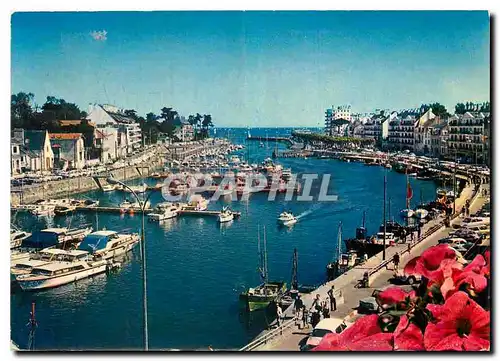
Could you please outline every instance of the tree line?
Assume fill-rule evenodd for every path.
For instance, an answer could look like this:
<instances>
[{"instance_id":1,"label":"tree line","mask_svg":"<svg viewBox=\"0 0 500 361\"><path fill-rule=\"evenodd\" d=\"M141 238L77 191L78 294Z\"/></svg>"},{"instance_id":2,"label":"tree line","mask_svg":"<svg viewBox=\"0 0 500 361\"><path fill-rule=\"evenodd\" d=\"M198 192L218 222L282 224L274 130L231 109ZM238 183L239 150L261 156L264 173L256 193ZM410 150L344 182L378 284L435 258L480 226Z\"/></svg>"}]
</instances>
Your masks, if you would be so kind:
<instances>
[{"instance_id":1,"label":"tree line","mask_svg":"<svg viewBox=\"0 0 500 361\"><path fill-rule=\"evenodd\" d=\"M57 98L53 96L47 96L45 103L41 106L34 103L34 93L19 92L11 95L11 129L17 128L21 128L33 130L47 130L50 132L63 132L59 120L81 120L86 119L88 114L80 109L75 103L71 103L62 98ZM156 143L160 134L165 134L173 139L176 127L180 126L185 118L180 115L177 111L170 107L162 107L158 115L152 112L145 114L145 116L138 115L136 110L132 109L125 110L123 114L140 124L142 135L146 143ZM214 125L211 115L197 113L188 116L186 120L189 124L193 126L195 138L197 140L209 137L209 131ZM82 124L75 126L65 126L63 131L70 132L86 133L93 132L93 128L86 122L82 122Z\"/></svg>"}]
</instances>

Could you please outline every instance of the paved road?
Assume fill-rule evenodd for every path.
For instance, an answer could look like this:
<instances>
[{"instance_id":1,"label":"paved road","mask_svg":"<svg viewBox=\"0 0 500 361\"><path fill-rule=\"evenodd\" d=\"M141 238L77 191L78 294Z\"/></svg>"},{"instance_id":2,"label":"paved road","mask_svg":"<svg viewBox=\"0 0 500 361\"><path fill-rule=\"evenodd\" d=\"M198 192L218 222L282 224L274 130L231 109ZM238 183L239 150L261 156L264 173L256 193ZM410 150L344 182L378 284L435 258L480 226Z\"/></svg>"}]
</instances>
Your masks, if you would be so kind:
<instances>
[{"instance_id":1,"label":"paved road","mask_svg":"<svg viewBox=\"0 0 500 361\"><path fill-rule=\"evenodd\" d=\"M305 305L309 308L312 302L312 298L318 292L323 298L333 283L336 289L341 291L344 299L344 303L339 305L336 311L330 313L330 317L344 318L356 314L355 309L358 305L360 299L371 296L374 290L388 286L394 273L394 267L390 265L370 278L371 283L369 288L354 288L353 286L357 279L361 279L364 272L381 262L381 255L370 258L366 264L359 266L345 274L321 287L304 300ZM257 351L299 351L301 342L305 342L311 329L301 330L293 326L271 341L255 349ZM438 244L439 239L446 237L452 229L444 227L440 230L413 247L411 254L405 253L401 258L401 265L405 265L409 259L420 255L423 251L432 246ZM472 188L468 187L463 190L460 198L456 201L456 207L458 211L464 206L465 200L471 198L473 192ZM481 196L477 196L471 204L470 208L471 214L480 209L488 200ZM395 252L400 252L406 249L408 245L397 245L387 249L387 259L391 258ZM291 309L287 309L287 316L292 317L290 313ZM481 189L485 188L489 189L489 185L483 185ZM458 217L453 223L461 221Z\"/></svg>"}]
</instances>

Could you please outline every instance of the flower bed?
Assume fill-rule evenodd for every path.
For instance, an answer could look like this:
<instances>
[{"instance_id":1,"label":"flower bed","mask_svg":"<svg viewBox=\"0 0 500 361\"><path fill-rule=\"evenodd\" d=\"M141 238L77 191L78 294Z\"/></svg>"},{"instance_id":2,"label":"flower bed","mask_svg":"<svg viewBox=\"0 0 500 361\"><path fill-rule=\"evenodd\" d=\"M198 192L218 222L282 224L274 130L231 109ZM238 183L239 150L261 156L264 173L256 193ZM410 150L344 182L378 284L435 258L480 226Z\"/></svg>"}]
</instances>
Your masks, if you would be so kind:
<instances>
[{"instance_id":1,"label":"flower bed","mask_svg":"<svg viewBox=\"0 0 500 361\"><path fill-rule=\"evenodd\" d=\"M447 245L442 244L427 249L422 255L411 260L405 265L405 273L422 276L422 283L409 292L395 286L374 294L382 310L380 314L361 317L350 327L339 334L327 334L313 351L490 351L490 250L486 251L484 255L478 255L468 264Z\"/></svg>"}]
</instances>

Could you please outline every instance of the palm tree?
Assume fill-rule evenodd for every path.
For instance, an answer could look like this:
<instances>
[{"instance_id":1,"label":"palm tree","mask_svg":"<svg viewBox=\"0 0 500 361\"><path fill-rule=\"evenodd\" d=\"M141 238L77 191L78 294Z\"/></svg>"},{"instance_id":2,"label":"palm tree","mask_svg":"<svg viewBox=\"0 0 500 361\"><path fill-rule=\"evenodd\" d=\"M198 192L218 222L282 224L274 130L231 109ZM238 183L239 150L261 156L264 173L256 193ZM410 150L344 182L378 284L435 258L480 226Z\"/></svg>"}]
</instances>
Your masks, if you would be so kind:
<instances>
[{"instance_id":1,"label":"palm tree","mask_svg":"<svg viewBox=\"0 0 500 361\"><path fill-rule=\"evenodd\" d=\"M202 125L203 129L204 137L208 137L208 131L209 127L213 127L214 125L212 121L212 116L209 114L205 114L203 117Z\"/></svg>"}]
</instances>

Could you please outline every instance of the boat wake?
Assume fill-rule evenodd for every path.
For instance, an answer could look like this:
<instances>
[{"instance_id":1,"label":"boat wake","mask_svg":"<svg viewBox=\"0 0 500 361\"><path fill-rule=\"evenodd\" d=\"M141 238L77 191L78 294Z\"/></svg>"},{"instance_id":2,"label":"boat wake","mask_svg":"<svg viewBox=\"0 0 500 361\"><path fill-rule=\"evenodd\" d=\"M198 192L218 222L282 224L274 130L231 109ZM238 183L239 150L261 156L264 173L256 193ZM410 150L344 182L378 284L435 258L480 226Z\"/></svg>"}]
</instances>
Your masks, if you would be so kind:
<instances>
[{"instance_id":1,"label":"boat wake","mask_svg":"<svg viewBox=\"0 0 500 361\"><path fill-rule=\"evenodd\" d=\"M297 216L296 215L297 220L301 219L305 217L322 208L322 205L320 204L316 204L312 206L311 209L307 210L303 212Z\"/></svg>"}]
</instances>

